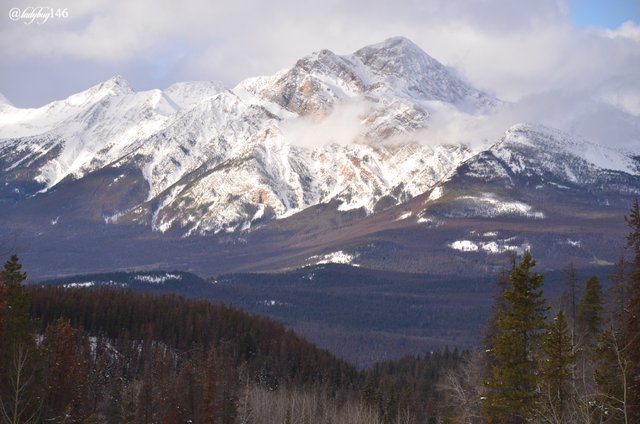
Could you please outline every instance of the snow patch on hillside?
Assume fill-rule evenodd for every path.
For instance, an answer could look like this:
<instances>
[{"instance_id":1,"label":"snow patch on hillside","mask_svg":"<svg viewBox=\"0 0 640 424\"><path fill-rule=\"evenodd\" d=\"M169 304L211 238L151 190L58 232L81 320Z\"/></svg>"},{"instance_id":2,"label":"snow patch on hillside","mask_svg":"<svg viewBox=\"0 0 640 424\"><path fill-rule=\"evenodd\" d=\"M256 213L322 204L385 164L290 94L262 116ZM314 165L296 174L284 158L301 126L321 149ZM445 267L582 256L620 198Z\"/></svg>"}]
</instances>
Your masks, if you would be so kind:
<instances>
[{"instance_id":1,"label":"snow patch on hillside","mask_svg":"<svg viewBox=\"0 0 640 424\"><path fill-rule=\"evenodd\" d=\"M323 255L316 255L311 257L306 260L310 261L314 264L317 265L333 263L336 264L346 264L351 265L356 267L361 266L352 262L356 259L356 255L350 254L341 250Z\"/></svg>"},{"instance_id":2,"label":"snow patch on hillside","mask_svg":"<svg viewBox=\"0 0 640 424\"><path fill-rule=\"evenodd\" d=\"M448 246L452 249L463 252L478 252L482 251L488 254L500 254L511 251L521 254L532 247L527 243L523 243L519 245L507 244L512 239L507 239L505 240L500 240L485 242L481 241L463 240L458 240L451 243Z\"/></svg>"},{"instance_id":3,"label":"snow patch on hillside","mask_svg":"<svg viewBox=\"0 0 640 424\"><path fill-rule=\"evenodd\" d=\"M182 280L182 276L177 274L166 273L162 275L139 275L134 277L134 279L145 283L156 284L163 284L171 280Z\"/></svg>"},{"instance_id":4,"label":"snow patch on hillside","mask_svg":"<svg viewBox=\"0 0 640 424\"><path fill-rule=\"evenodd\" d=\"M87 287L91 287L96 285L96 282L90 281L89 282L73 283L63 284L63 287L66 288L74 288Z\"/></svg>"},{"instance_id":5,"label":"snow patch on hillside","mask_svg":"<svg viewBox=\"0 0 640 424\"><path fill-rule=\"evenodd\" d=\"M469 214L473 216L493 217L505 215L513 215L522 216L535 219L544 219L545 216L543 212L533 210L532 206L522 202L517 201L505 200L500 199L492 193L484 193L479 196L464 196L458 197L458 200L463 200L471 206L471 210Z\"/></svg>"},{"instance_id":6,"label":"snow patch on hillside","mask_svg":"<svg viewBox=\"0 0 640 424\"><path fill-rule=\"evenodd\" d=\"M436 186L429 195L428 197L428 201L433 201L438 199L442 197L444 193L444 191L442 187L440 186Z\"/></svg>"},{"instance_id":7,"label":"snow patch on hillside","mask_svg":"<svg viewBox=\"0 0 640 424\"><path fill-rule=\"evenodd\" d=\"M129 286L125 283L119 283L112 280L106 281L88 281L84 282L70 283L62 284L62 287L67 288L85 288L97 286L123 287L122 288Z\"/></svg>"},{"instance_id":8,"label":"snow patch on hillside","mask_svg":"<svg viewBox=\"0 0 640 424\"><path fill-rule=\"evenodd\" d=\"M479 249L479 245L476 243L472 241L468 240L458 240L448 245L453 249L456 250L463 252L477 252Z\"/></svg>"},{"instance_id":9,"label":"snow patch on hillside","mask_svg":"<svg viewBox=\"0 0 640 424\"><path fill-rule=\"evenodd\" d=\"M398 221L406 219L412 216L412 211L408 211L404 213L403 213L396 218L395 221Z\"/></svg>"}]
</instances>

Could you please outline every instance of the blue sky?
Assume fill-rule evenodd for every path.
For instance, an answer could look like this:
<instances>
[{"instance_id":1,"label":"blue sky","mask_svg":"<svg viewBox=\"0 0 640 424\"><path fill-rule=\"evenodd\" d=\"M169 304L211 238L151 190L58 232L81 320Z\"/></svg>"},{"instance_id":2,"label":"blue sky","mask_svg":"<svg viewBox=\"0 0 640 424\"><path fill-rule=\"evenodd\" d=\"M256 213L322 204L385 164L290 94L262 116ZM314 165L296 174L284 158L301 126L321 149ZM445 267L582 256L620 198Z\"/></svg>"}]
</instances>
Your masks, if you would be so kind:
<instances>
[{"instance_id":1,"label":"blue sky","mask_svg":"<svg viewBox=\"0 0 640 424\"><path fill-rule=\"evenodd\" d=\"M572 22L578 26L603 27L611 29L616 29L623 23L630 20L636 23L640 23L640 0L571 0L568 5Z\"/></svg>"}]
</instances>

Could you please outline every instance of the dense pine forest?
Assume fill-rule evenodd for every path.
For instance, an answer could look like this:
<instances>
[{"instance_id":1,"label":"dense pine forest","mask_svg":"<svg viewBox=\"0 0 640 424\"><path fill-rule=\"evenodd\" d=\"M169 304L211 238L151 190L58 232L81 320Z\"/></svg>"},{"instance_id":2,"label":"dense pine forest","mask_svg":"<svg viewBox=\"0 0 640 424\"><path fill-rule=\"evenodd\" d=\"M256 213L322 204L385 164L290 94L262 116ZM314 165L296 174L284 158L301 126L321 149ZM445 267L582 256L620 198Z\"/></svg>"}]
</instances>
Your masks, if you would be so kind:
<instances>
[{"instance_id":1,"label":"dense pine forest","mask_svg":"<svg viewBox=\"0 0 640 424\"><path fill-rule=\"evenodd\" d=\"M437 416L435 382L442 369L455 366L461 356L456 352L408 358L398 363L385 363L368 372L362 372L302 339L269 318L253 316L232 307L170 295L157 295L107 288L94 289L23 285L25 277L17 258L13 256L5 265L2 275L2 386L1 393L3 422L101 422L170 423L179 422L210 423L335 422L354 423L397 422L398 417L427 419Z\"/></svg>"},{"instance_id":2,"label":"dense pine forest","mask_svg":"<svg viewBox=\"0 0 640 424\"><path fill-rule=\"evenodd\" d=\"M300 338L275 321L220 304L169 295L157 295L107 288L66 288L24 284L27 276L15 254L6 262L0 278L0 420L4 423L374 423L640 423L640 207L637 200L625 220L631 231L626 239L633 261L621 258L610 278L608 291L595 276L582 280L570 263L565 270L566 292L560 300L544 298L544 276L535 272L535 261L530 251L512 262L496 280L497 294L485 331L484 345L471 352L448 351L382 363L362 371Z\"/></svg>"}]
</instances>

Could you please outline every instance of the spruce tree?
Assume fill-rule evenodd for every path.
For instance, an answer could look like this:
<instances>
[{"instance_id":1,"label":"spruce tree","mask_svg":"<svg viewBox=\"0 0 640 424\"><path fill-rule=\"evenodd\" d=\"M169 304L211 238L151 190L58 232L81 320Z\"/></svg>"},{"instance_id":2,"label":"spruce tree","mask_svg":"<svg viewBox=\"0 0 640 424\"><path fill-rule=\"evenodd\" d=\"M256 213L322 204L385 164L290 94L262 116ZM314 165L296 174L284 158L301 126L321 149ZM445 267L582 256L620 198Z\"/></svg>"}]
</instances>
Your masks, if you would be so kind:
<instances>
[{"instance_id":1,"label":"spruce tree","mask_svg":"<svg viewBox=\"0 0 640 424\"><path fill-rule=\"evenodd\" d=\"M609 288L609 300L608 304L611 317L611 323L616 330L621 330L625 319L625 311L628 292L626 274L626 265L624 257L620 257L614 268L614 272L610 275L608 277L612 284Z\"/></svg>"},{"instance_id":2,"label":"spruce tree","mask_svg":"<svg viewBox=\"0 0 640 424\"><path fill-rule=\"evenodd\" d=\"M515 252L509 252L509 267L502 269L494 285L496 293L487 324L484 329L485 360L487 361L487 368L489 369L495 365L495 359L493 356L495 340L499 333L498 328L498 320L503 316L507 309L507 303L504 297L505 291L509 288L510 284L511 273L515 270L517 257Z\"/></svg>"},{"instance_id":3,"label":"spruce tree","mask_svg":"<svg viewBox=\"0 0 640 424\"><path fill-rule=\"evenodd\" d=\"M3 341L2 345L9 350L10 346L21 344L29 345L33 343L33 333L29 319L29 305L27 295L22 283L26 278L26 274L21 271L22 266L19 262L17 255L12 255L10 259L5 264L3 269L0 273L0 285L4 285L5 299L4 328L2 332L3 336Z\"/></svg>"},{"instance_id":4,"label":"spruce tree","mask_svg":"<svg viewBox=\"0 0 640 424\"><path fill-rule=\"evenodd\" d=\"M628 409L630 422L640 423L640 204L636 198L629 215L624 218L631 230L627 238L627 247L632 249L634 254L634 267L629 277L627 312L623 330L624 347L629 365L629 396Z\"/></svg>"},{"instance_id":5,"label":"spruce tree","mask_svg":"<svg viewBox=\"0 0 640 424\"><path fill-rule=\"evenodd\" d=\"M526 252L522 260L511 274L510 286L504 293L506 308L497 321L498 333L495 338L495 344L493 353L496 363L489 378L486 382L487 394L483 407L484 414L490 423L524 423L534 415L540 381L539 364L537 351L545 322L546 307L542 289L544 276L531 271L535 264L530 252Z\"/></svg>"},{"instance_id":6,"label":"spruce tree","mask_svg":"<svg viewBox=\"0 0 640 424\"><path fill-rule=\"evenodd\" d=\"M0 415L5 422L35 422L39 414L39 406L37 400L37 391L40 381L36 381L34 366L36 354L35 334L29 318L29 305L27 293L22 283L26 278L26 274L20 271L22 267L16 255L12 255L0 273L0 285L4 293L2 319L3 328L0 332L2 338L0 342Z\"/></svg>"},{"instance_id":7,"label":"spruce tree","mask_svg":"<svg viewBox=\"0 0 640 424\"><path fill-rule=\"evenodd\" d=\"M568 312L572 343L575 344L575 338L577 331L576 325L577 321L578 283L578 279L577 272L572 262L564 270L564 275L565 291L562 296L562 299L564 306Z\"/></svg>"},{"instance_id":8,"label":"spruce tree","mask_svg":"<svg viewBox=\"0 0 640 424\"><path fill-rule=\"evenodd\" d=\"M566 414L567 403L570 397L570 385L576 357L571 340L569 329L567 322L562 311L560 311L549 326L547 331L543 339L542 349L544 358L542 367L543 385L543 394L548 406L551 410L549 415L557 417L561 423L565 420Z\"/></svg>"},{"instance_id":9,"label":"spruce tree","mask_svg":"<svg viewBox=\"0 0 640 424\"><path fill-rule=\"evenodd\" d=\"M593 276L586 282L584 294L578 306L577 318L579 331L586 344L593 342L600 329L603 322L602 314L604 310L603 303L602 287L597 277Z\"/></svg>"}]
</instances>

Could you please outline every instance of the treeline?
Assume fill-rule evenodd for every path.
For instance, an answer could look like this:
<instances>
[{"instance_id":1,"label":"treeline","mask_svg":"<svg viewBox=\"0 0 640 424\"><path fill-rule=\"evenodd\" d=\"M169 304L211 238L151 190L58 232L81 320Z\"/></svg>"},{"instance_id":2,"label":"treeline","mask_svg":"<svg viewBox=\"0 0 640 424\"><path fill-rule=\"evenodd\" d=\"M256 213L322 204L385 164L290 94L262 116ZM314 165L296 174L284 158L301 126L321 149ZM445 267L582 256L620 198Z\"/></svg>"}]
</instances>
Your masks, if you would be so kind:
<instances>
[{"instance_id":1,"label":"treeline","mask_svg":"<svg viewBox=\"0 0 640 424\"><path fill-rule=\"evenodd\" d=\"M361 390L364 401L378 412L381 422L388 423L419 423L440 422L444 411L442 405L444 398L439 385L446 373L455 370L468 355L454 350L445 349L444 352L418 356L409 355L397 360L380 362L365 372L365 377Z\"/></svg>"},{"instance_id":2,"label":"treeline","mask_svg":"<svg viewBox=\"0 0 640 424\"><path fill-rule=\"evenodd\" d=\"M314 389L338 406L357 403L356 389L362 377L352 366L296 336L271 319L249 315L231 307L169 295L160 296L109 289L71 289L22 285L25 277L17 258L13 255L0 275L0 422L12 423L61 422L130 423L211 423L262 422L255 418L261 414L268 418L269 402L264 402L273 392ZM331 414L338 415L345 412L335 407Z\"/></svg>"},{"instance_id":3,"label":"treeline","mask_svg":"<svg viewBox=\"0 0 640 424\"><path fill-rule=\"evenodd\" d=\"M640 208L637 200L625 219L631 231L627 238L627 246L635 255L631 265L621 258L610 278L612 284L606 296L597 277L591 277L581 284L572 265L566 268L566 290L559 307L551 308L543 295L543 275L533 272L535 262L530 253L526 253L520 263L514 262L498 281L499 291L486 329L484 347L473 353L457 371L448 373L440 387L447 406L441 417L446 421L466 423L622 423L627 424L640 423Z\"/></svg>"},{"instance_id":4,"label":"treeline","mask_svg":"<svg viewBox=\"0 0 640 424\"><path fill-rule=\"evenodd\" d=\"M515 258L496 283L499 288L485 333L483 346L470 354L453 351L380 363L363 372L306 342L271 319L250 315L232 307L170 295L155 295L106 288L78 289L23 284L26 278L17 257L11 257L0 273L0 422L5 423L238 423L246 424L295 423L395 424L440 423L640 423L640 206L636 200L626 221L631 230L626 243L634 255L633 264L621 259L610 277L612 285L606 294L596 276L581 282L572 266L566 269L566 291L559 305L552 307L543 296L544 276L533 271L536 262L528 251L518 263Z\"/></svg>"},{"instance_id":5,"label":"treeline","mask_svg":"<svg viewBox=\"0 0 640 424\"><path fill-rule=\"evenodd\" d=\"M26 278L17 257L12 256L0 274L0 423L252 423L324 423L383 424L423 422L436 419L439 412L436 385L443 369L455 367L462 356L455 351L382 363L367 371L360 371L300 338L269 318L250 315L232 307L170 295L158 295L108 288L68 288L22 284Z\"/></svg>"},{"instance_id":6,"label":"treeline","mask_svg":"<svg viewBox=\"0 0 640 424\"><path fill-rule=\"evenodd\" d=\"M145 293L98 288L93 290L70 290L59 287L27 285L27 292L30 302L30 315L39 321L38 333L44 333L47 326L55 323L58 318L64 317L76 328L82 328L85 332L111 340L121 339L159 343L182 353L213 348L221 350L227 345L232 345L229 358L236 367L244 363L250 364L252 372L259 372L268 377L274 387L282 382L300 384L311 381L330 384L339 387L347 387L356 383L358 376L354 368L345 362L337 359L331 354L300 338L281 324L267 317L251 315L238 309L221 304L214 304L204 300L195 300L173 295L156 295Z\"/></svg>"}]
</instances>

